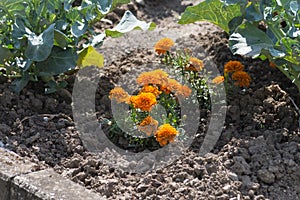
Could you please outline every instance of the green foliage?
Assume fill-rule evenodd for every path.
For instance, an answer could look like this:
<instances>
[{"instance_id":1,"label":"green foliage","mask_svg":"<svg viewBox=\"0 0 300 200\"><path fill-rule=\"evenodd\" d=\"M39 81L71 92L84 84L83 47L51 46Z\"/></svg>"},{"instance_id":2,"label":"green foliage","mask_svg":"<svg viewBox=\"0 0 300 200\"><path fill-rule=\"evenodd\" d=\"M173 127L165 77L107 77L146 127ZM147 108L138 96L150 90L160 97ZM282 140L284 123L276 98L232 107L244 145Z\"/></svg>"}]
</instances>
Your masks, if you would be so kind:
<instances>
[{"instance_id":1,"label":"green foliage","mask_svg":"<svg viewBox=\"0 0 300 200\"><path fill-rule=\"evenodd\" d=\"M96 51L95 47L101 45L106 36L118 36L122 34L138 27L144 30L153 28L153 24L140 21L135 18L131 12L127 11L119 25L120 28L112 29L109 34L104 33L100 34L94 33L93 24L98 21L118 5L131 2L128 0L83 0L80 6L72 6L75 0L53 0L49 1L45 0L2 0L0 3L0 66L4 71L6 76L16 78L13 84L15 92L20 92L25 85L30 81L36 81L41 79L47 82L51 80L55 82L56 77L66 72L74 70L78 63L78 67L83 67L91 65L103 66L103 56ZM46 91L56 91L52 88L57 88L64 84L56 83L59 84ZM45 86L54 85L52 83Z\"/></svg>"},{"instance_id":2,"label":"green foliage","mask_svg":"<svg viewBox=\"0 0 300 200\"><path fill-rule=\"evenodd\" d=\"M300 17L299 13L300 7L300 2L293 0L268 0L259 1L253 0L249 2L245 0L210 0L193 7L188 7L182 16L180 23L186 22L188 23L200 20L208 20L224 29L230 35L229 40L229 44L231 51L235 54L250 56L254 58L259 57L262 59L268 59L277 65L279 70L283 73L294 83L295 83L300 91L300 29ZM202 10L199 8L205 8L207 4L218 5L220 10L216 16L216 9L206 10ZM233 14L232 6L239 10ZM210 17L215 15L215 18Z\"/></svg>"},{"instance_id":3,"label":"green foliage","mask_svg":"<svg viewBox=\"0 0 300 200\"><path fill-rule=\"evenodd\" d=\"M179 21L180 24L185 24L192 23L198 21L205 20L213 23L219 26L226 31L230 30L229 29L228 24L231 19L235 17L240 15L239 7L236 5L232 5L225 7L224 6L220 1L205 1L195 6L191 6L187 7L187 8L181 17Z\"/></svg>"}]
</instances>

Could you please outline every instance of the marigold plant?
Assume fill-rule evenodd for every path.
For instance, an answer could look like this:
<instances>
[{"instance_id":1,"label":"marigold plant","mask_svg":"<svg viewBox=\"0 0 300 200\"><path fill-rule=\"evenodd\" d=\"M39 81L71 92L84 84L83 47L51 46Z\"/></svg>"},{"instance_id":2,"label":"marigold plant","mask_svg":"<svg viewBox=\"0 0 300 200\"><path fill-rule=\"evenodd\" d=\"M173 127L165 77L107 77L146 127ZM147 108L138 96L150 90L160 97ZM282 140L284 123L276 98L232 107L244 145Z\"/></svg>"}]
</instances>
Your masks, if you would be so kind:
<instances>
[{"instance_id":1,"label":"marigold plant","mask_svg":"<svg viewBox=\"0 0 300 200\"><path fill-rule=\"evenodd\" d=\"M158 121L154 119L150 116L146 116L148 117L144 118L142 122L137 126L138 130L139 130L144 133L148 136L154 135L156 133L158 125Z\"/></svg>"},{"instance_id":2,"label":"marigold plant","mask_svg":"<svg viewBox=\"0 0 300 200\"><path fill-rule=\"evenodd\" d=\"M156 98L156 97L153 93L147 92L143 92L135 96L131 96L130 98L130 102L134 107L135 108L141 109L143 111L147 111L149 112L151 110L152 106L156 104L157 103Z\"/></svg>"},{"instance_id":3,"label":"marigold plant","mask_svg":"<svg viewBox=\"0 0 300 200\"><path fill-rule=\"evenodd\" d=\"M167 51L169 52L162 57L160 62L170 67L173 72L181 75L184 81L189 83L196 92L198 101L201 105L201 107L206 108L210 107L209 98L209 91L207 83L208 75L207 71L204 66L204 62L200 59L191 55L193 52L189 49L185 48L182 50L176 50L175 52ZM180 87L176 82L170 81L166 85L162 85L160 89L169 94L171 90L176 91L175 95L186 97L191 94L191 88Z\"/></svg>"},{"instance_id":4,"label":"marigold plant","mask_svg":"<svg viewBox=\"0 0 300 200\"><path fill-rule=\"evenodd\" d=\"M195 57L190 57L189 60L189 64L186 68L185 66L185 70L194 71L200 71L202 70L204 66L203 61Z\"/></svg>"},{"instance_id":5,"label":"marigold plant","mask_svg":"<svg viewBox=\"0 0 300 200\"><path fill-rule=\"evenodd\" d=\"M120 87L116 87L110 91L110 93L109 98L115 100L119 103L126 102L128 103L130 98L129 94L122 88Z\"/></svg>"},{"instance_id":6,"label":"marigold plant","mask_svg":"<svg viewBox=\"0 0 300 200\"><path fill-rule=\"evenodd\" d=\"M247 72L241 71L237 71L233 73L232 76L232 80L236 81L235 84L236 85L242 87L248 87L250 84L251 79Z\"/></svg>"},{"instance_id":7,"label":"marigold plant","mask_svg":"<svg viewBox=\"0 0 300 200\"><path fill-rule=\"evenodd\" d=\"M242 71L244 70L244 66L241 62L237 61L230 61L226 63L224 67L224 74L230 73L231 72Z\"/></svg>"},{"instance_id":8,"label":"marigold plant","mask_svg":"<svg viewBox=\"0 0 300 200\"><path fill-rule=\"evenodd\" d=\"M172 46L174 46L174 41L172 39L168 38L163 38L157 42L154 47L155 51L160 55L164 54L168 51L169 51Z\"/></svg>"},{"instance_id":9,"label":"marigold plant","mask_svg":"<svg viewBox=\"0 0 300 200\"><path fill-rule=\"evenodd\" d=\"M157 69L152 71L146 72L141 73L137 78L136 81L138 84L143 86L151 84L162 85L164 85L168 78L168 74L162 70L161 69Z\"/></svg>"},{"instance_id":10,"label":"marigold plant","mask_svg":"<svg viewBox=\"0 0 300 200\"><path fill-rule=\"evenodd\" d=\"M155 134L156 139L162 147L163 146L164 146L170 142L174 142L175 137L177 136L178 132L174 127L169 124L165 124L160 126Z\"/></svg>"},{"instance_id":11,"label":"marigold plant","mask_svg":"<svg viewBox=\"0 0 300 200\"><path fill-rule=\"evenodd\" d=\"M234 89L230 87L230 83L234 82L235 87L236 86L243 87L249 87L251 80L251 78L247 72L243 71L245 67L244 66L243 64L238 61L228 61L224 66L224 76L219 76L215 77L212 81L212 83L217 84L221 84L219 83L225 82L225 86L227 90L227 92L229 92L228 89Z\"/></svg>"},{"instance_id":12,"label":"marigold plant","mask_svg":"<svg viewBox=\"0 0 300 200\"><path fill-rule=\"evenodd\" d=\"M162 93L163 92L159 90L157 86L149 85L145 85L140 91L140 93L144 92L148 92L154 94L156 97Z\"/></svg>"},{"instance_id":13,"label":"marigold plant","mask_svg":"<svg viewBox=\"0 0 300 200\"><path fill-rule=\"evenodd\" d=\"M125 103L129 104L129 117L138 131L142 133L143 136L155 138L159 145L163 146L173 141L178 133L176 129L180 126L181 119L180 118L180 111L178 103L178 98L187 98L191 95L192 91L188 86L182 84L175 79L169 78L169 74L162 70L159 69L142 73L137 77L136 82L142 87L137 93L137 95L128 95L126 91L119 87L114 88L110 92L110 98L117 101L117 103ZM153 119L152 114L157 117L159 112L154 109L158 103L165 109L166 115L167 116L161 115L159 119ZM157 128L159 124L162 124L159 129Z\"/></svg>"}]
</instances>

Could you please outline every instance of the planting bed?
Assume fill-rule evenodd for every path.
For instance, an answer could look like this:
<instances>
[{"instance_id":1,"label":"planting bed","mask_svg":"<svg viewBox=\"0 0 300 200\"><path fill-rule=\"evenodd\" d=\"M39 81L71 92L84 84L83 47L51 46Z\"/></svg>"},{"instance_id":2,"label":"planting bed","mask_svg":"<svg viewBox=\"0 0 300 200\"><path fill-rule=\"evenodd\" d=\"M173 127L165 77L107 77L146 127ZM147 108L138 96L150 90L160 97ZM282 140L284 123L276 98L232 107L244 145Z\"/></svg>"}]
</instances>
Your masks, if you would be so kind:
<instances>
[{"instance_id":1,"label":"planting bed","mask_svg":"<svg viewBox=\"0 0 300 200\"><path fill-rule=\"evenodd\" d=\"M227 94L227 114L222 134L212 152L203 157L199 156L198 152L207 128L207 119L203 119L201 126L191 147L182 157L166 167L143 174L127 173L106 164L98 154L87 151L83 145L73 120L72 111L72 90L75 77L69 77L68 82L68 87L50 95L44 95L43 82L31 83L18 95L11 92L9 88L10 81L4 78L0 78L0 146L13 151L35 163L41 169L51 167L58 173L108 199L246 199L284 199L295 200L300 199L300 142L299 117L300 95L294 85L279 71L269 66L267 61L254 60L232 55L228 47L227 35L208 22L184 26L177 25L175 19L192 1L146 1L123 6L107 17L115 24L123 12L128 8L144 20L154 20L159 27L152 33L133 32L119 39L108 39L99 50L105 55L106 65L103 70L96 96L96 108L99 120L110 115L110 101L107 95L121 77L132 70L143 70L142 65L159 61L153 50L154 43L162 37L170 37L176 40L177 48L190 48L196 55L203 48L207 57L211 58L222 73L224 64L230 60L238 60L245 65L245 69L250 75L252 79L250 87L244 90L240 89L232 94ZM128 148L128 142L121 137L114 138L122 148ZM102 29L103 25L96 28Z\"/></svg>"}]
</instances>

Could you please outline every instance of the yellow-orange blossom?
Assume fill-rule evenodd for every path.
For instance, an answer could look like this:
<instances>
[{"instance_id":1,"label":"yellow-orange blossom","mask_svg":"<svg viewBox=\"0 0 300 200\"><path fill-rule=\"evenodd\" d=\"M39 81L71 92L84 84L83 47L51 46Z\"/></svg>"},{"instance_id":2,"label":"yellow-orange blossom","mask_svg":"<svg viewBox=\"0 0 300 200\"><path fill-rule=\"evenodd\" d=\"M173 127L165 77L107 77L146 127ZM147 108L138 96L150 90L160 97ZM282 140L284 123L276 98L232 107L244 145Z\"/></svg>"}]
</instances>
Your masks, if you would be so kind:
<instances>
[{"instance_id":1,"label":"yellow-orange blossom","mask_svg":"<svg viewBox=\"0 0 300 200\"><path fill-rule=\"evenodd\" d=\"M173 142L175 138L178 133L176 129L172 126L169 124L165 124L160 126L155 134L156 139L162 147L163 146L164 146L170 142Z\"/></svg>"}]
</instances>

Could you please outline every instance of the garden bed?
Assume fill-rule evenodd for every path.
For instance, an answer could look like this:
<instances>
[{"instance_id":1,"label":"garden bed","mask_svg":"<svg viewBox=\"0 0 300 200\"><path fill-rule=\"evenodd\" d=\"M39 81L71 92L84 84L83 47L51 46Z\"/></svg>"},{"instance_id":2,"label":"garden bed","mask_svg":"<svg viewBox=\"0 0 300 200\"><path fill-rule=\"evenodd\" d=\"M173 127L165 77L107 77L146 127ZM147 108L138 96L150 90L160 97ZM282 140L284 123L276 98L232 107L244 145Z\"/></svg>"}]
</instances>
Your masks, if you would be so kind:
<instances>
[{"instance_id":1,"label":"garden bed","mask_svg":"<svg viewBox=\"0 0 300 200\"><path fill-rule=\"evenodd\" d=\"M80 138L80 134L75 125L72 110L72 93L75 77L71 76L68 80L68 87L50 95L45 95L42 82L30 83L18 96L9 90L10 81L2 77L0 81L0 146L13 151L20 155L29 159L41 168L51 167L57 172L64 176L109 199L288 199L292 200L300 199L300 145L299 114L297 108L300 104L300 96L296 87L278 70L269 66L268 61L261 61L232 55L228 47L227 35L209 23L202 23L185 26L178 26L174 20L190 1L145 1L144 4L133 4L128 7L144 20L154 19L158 26L157 30L151 33L133 32L120 39L110 39L98 50L104 53L106 60L106 65L102 72L100 86L96 94L95 102L99 121L104 116L109 118L110 104L108 94L122 76L147 64L158 62L153 46L158 39L168 36L174 39L179 48L191 48L192 52L204 53L199 50L204 49L206 54L218 67L221 72L225 63L231 60L237 60L243 63L252 80L249 88L236 90L235 94L227 94L227 114L222 134L212 152L201 158L198 153L204 137L207 123L202 124L191 147L177 160L163 168L141 174L125 172L107 164L99 154L87 151ZM119 17L124 10L120 9L108 18L113 21ZM120 137L117 142L124 148L128 148L128 142ZM202 121L207 122L205 116Z\"/></svg>"}]
</instances>

